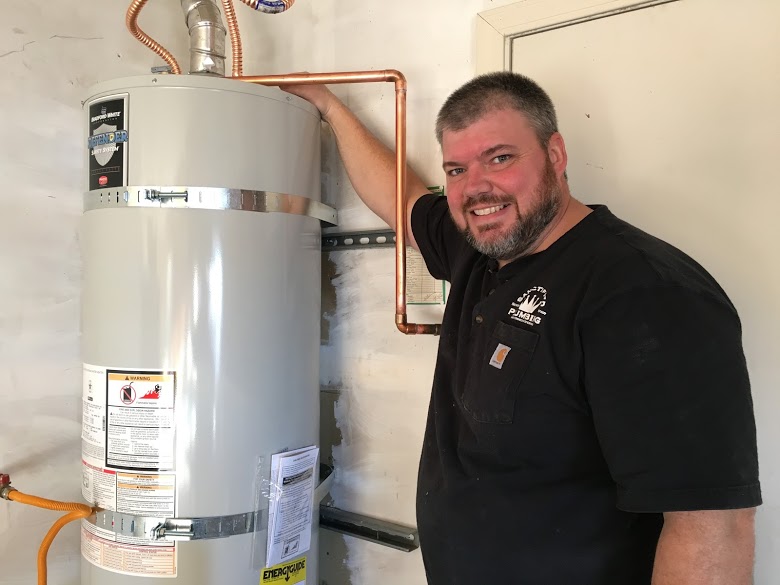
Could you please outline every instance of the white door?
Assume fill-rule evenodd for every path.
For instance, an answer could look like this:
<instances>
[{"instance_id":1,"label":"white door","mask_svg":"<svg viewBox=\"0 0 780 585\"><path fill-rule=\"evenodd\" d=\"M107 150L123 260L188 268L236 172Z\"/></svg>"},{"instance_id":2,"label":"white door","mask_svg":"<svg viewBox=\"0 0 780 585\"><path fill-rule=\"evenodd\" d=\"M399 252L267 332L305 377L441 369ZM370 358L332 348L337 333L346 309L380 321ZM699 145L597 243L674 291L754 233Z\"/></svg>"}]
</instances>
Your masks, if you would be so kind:
<instances>
[{"instance_id":1,"label":"white door","mask_svg":"<svg viewBox=\"0 0 780 585\"><path fill-rule=\"evenodd\" d=\"M775 0L679 0L661 4L644 2L577 0L527 1L480 15L501 32L518 35L506 44L506 52L492 50L493 57L506 67L534 78L549 92L558 109L560 126L568 148L570 182L574 196L588 203L605 203L620 217L680 247L704 265L723 286L739 310L743 324L744 345L751 377L758 429L764 506L758 512L757 585L777 584L780 565L780 359L780 190L775 174L780 165L780 4ZM631 4L647 6L638 10L622 11Z\"/></svg>"}]
</instances>

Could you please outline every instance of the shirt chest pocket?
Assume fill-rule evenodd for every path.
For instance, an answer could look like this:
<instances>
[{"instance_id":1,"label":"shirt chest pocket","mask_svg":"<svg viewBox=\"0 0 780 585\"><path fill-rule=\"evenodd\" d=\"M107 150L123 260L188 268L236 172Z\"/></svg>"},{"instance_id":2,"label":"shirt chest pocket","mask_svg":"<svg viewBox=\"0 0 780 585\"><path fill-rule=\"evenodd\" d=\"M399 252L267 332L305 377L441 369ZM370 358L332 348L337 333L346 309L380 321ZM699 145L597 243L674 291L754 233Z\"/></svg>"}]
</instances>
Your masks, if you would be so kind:
<instances>
[{"instance_id":1,"label":"shirt chest pocket","mask_svg":"<svg viewBox=\"0 0 780 585\"><path fill-rule=\"evenodd\" d=\"M477 357L479 361L472 367L467 377L462 398L464 408L476 421L487 423L509 424L513 422L515 403L522 380L530 365L539 337L537 333L509 325L502 322L498 322L485 348L477 350L482 353ZM530 387L527 392L536 393Z\"/></svg>"}]
</instances>

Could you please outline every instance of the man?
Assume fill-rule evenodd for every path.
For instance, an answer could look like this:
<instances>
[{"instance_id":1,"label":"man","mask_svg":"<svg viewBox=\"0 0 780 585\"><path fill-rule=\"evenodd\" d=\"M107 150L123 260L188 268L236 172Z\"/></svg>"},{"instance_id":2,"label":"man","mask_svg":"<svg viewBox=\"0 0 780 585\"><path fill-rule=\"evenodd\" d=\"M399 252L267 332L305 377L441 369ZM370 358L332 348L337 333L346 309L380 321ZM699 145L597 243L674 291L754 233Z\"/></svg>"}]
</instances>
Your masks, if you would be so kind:
<instances>
[{"instance_id":1,"label":"man","mask_svg":"<svg viewBox=\"0 0 780 585\"><path fill-rule=\"evenodd\" d=\"M447 198L430 195L417 175L409 174L408 228L432 275L452 282L443 325L418 484L418 525L428 581L433 585L505 583L529 585L748 585L751 581L754 547L754 507L761 504L753 411L737 313L722 289L702 267L678 250L614 217L604 206L587 206L571 197L566 176L567 153L550 98L533 81L512 73L495 73L472 80L449 97L437 117L437 136L442 148ZM312 101L331 125L352 184L368 206L395 229L393 198L394 158L325 87L296 87L287 89Z\"/></svg>"}]
</instances>

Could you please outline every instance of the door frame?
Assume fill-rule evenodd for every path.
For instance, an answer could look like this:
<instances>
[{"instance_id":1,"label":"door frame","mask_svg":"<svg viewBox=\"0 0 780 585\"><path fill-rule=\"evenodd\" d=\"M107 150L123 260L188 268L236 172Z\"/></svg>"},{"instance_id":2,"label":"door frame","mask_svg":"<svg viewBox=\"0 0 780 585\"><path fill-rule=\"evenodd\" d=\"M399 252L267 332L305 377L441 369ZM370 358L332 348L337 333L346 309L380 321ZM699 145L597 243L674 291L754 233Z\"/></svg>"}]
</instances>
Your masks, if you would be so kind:
<instances>
[{"instance_id":1,"label":"door frame","mask_svg":"<svg viewBox=\"0 0 780 585\"><path fill-rule=\"evenodd\" d=\"M476 33L476 75L493 71L512 71L512 44L514 39L586 22L619 14L679 1L681 0L522 0L508 5L478 13Z\"/></svg>"}]
</instances>

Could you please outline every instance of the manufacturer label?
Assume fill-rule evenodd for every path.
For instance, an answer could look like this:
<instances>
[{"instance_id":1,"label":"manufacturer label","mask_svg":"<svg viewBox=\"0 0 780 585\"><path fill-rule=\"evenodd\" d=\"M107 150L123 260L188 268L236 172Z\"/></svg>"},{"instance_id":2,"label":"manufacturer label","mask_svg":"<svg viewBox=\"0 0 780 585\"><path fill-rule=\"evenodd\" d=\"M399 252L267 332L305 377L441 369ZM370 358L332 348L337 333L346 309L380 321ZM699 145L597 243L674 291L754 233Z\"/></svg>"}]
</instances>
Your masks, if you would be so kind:
<instances>
[{"instance_id":1,"label":"manufacturer label","mask_svg":"<svg viewBox=\"0 0 780 585\"><path fill-rule=\"evenodd\" d=\"M101 99L90 104L87 146L88 152L89 190L113 187L120 187L127 184L127 166L129 133L127 129L127 116L128 94L122 94Z\"/></svg>"}]
</instances>

